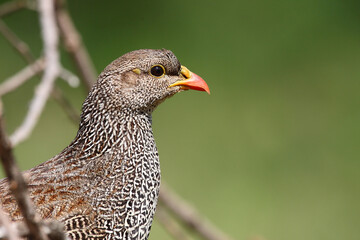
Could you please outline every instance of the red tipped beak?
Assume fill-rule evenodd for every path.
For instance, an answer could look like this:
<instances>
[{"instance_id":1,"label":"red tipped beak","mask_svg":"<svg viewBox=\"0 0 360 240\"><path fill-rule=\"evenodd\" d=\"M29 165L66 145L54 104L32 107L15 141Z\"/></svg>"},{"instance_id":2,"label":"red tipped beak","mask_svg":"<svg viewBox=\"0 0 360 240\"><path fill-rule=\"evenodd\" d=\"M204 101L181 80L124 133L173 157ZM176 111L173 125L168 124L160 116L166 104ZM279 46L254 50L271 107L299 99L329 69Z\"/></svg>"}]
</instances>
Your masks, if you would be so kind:
<instances>
[{"instance_id":1,"label":"red tipped beak","mask_svg":"<svg viewBox=\"0 0 360 240\"><path fill-rule=\"evenodd\" d=\"M199 76L197 74L193 73L190 71L184 66L182 66L181 73L185 78L185 80L181 80L174 83L169 86L170 87L176 86L180 86L184 89L191 89L201 91L206 91L209 95L210 93L210 91L208 86L204 80Z\"/></svg>"}]
</instances>

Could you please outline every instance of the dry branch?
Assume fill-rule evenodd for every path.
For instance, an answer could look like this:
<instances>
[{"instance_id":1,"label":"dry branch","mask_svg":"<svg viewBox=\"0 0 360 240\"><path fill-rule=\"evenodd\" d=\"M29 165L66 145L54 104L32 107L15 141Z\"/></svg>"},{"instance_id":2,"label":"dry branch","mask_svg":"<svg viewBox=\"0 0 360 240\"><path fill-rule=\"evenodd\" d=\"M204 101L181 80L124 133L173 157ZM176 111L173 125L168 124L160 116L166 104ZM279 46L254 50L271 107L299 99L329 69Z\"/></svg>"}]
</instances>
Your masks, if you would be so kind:
<instances>
[{"instance_id":1,"label":"dry branch","mask_svg":"<svg viewBox=\"0 0 360 240\"><path fill-rule=\"evenodd\" d=\"M0 32L5 38L21 55L26 61L27 63L31 63L35 60L31 53L29 48L27 44L18 38L16 34L12 31L9 28L5 23L4 21L0 19Z\"/></svg>"},{"instance_id":2,"label":"dry branch","mask_svg":"<svg viewBox=\"0 0 360 240\"><path fill-rule=\"evenodd\" d=\"M2 107L0 102L0 155L3 166L9 182L11 192L15 196L18 205L22 213L25 222L29 230L32 237L37 240L47 239L45 235L39 225L35 215L35 211L32 206L28 193L26 184L22 175L19 169L16 164L14 156L12 151L12 147L6 135L2 115Z\"/></svg>"},{"instance_id":3,"label":"dry branch","mask_svg":"<svg viewBox=\"0 0 360 240\"><path fill-rule=\"evenodd\" d=\"M44 43L44 55L46 66L41 82L36 89L34 98L31 103L29 110L22 125L14 132L10 139L14 146L27 138L30 134L38 120L43 110L47 100L51 92L54 82L59 74L60 68L59 59L59 55L57 47L58 43L58 35L55 16L54 4L52 0L39 0L39 8L40 22L42 29L42 36Z\"/></svg>"},{"instance_id":4,"label":"dry branch","mask_svg":"<svg viewBox=\"0 0 360 240\"><path fill-rule=\"evenodd\" d=\"M37 60L32 64L28 66L21 70L13 76L4 81L0 86L0 96L2 96L10 92L15 90L23 84L28 80L29 80L44 69L45 65L44 66L44 61L42 58Z\"/></svg>"},{"instance_id":5,"label":"dry branch","mask_svg":"<svg viewBox=\"0 0 360 240\"><path fill-rule=\"evenodd\" d=\"M0 6L0 18L4 17L5 16L15 12L25 7L26 7L26 0L19 0L17 1L10 1L5 3Z\"/></svg>"},{"instance_id":6,"label":"dry branch","mask_svg":"<svg viewBox=\"0 0 360 240\"><path fill-rule=\"evenodd\" d=\"M84 82L88 90L90 90L96 80L97 75L95 68L78 32L68 12L64 6L64 0L56 0L56 15L61 35L65 44L67 50L71 56L78 70L80 75Z\"/></svg>"},{"instance_id":7,"label":"dry branch","mask_svg":"<svg viewBox=\"0 0 360 240\"><path fill-rule=\"evenodd\" d=\"M80 117L78 113L65 97L64 98L62 91L58 88L56 87L53 89L52 96L58 103L62 108L71 121L75 124L78 125L80 121Z\"/></svg>"},{"instance_id":8,"label":"dry branch","mask_svg":"<svg viewBox=\"0 0 360 240\"><path fill-rule=\"evenodd\" d=\"M171 189L165 185L167 184L162 183L161 188L159 199L165 206L175 214L175 216L190 228L200 235L203 239L212 240L229 240L232 239L213 225L207 220L201 217L199 213L195 209L182 199L174 193Z\"/></svg>"},{"instance_id":9,"label":"dry branch","mask_svg":"<svg viewBox=\"0 0 360 240\"><path fill-rule=\"evenodd\" d=\"M188 240L190 239L186 234L184 230L176 221L167 211L160 203L157 207L156 211L156 215L155 217L158 222L163 226L168 233L176 239L179 240Z\"/></svg>"},{"instance_id":10,"label":"dry branch","mask_svg":"<svg viewBox=\"0 0 360 240\"><path fill-rule=\"evenodd\" d=\"M78 77L68 70L62 67L61 67L59 75L59 77L66 81L69 85L70 86L74 88L79 86L80 85L80 81Z\"/></svg>"}]
</instances>

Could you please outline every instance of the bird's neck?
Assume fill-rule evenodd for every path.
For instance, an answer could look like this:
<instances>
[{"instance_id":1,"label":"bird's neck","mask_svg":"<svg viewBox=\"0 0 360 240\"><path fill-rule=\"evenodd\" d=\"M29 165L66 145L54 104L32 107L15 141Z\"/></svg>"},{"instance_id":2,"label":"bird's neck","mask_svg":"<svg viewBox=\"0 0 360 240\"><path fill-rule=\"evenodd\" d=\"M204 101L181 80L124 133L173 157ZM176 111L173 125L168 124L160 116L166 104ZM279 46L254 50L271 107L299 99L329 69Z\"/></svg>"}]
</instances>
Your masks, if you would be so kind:
<instances>
[{"instance_id":1,"label":"bird's neck","mask_svg":"<svg viewBox=\"0 0 360 240\"><path fill-rule=\"evenodd\" d=\"M151 126L151 114L117 114L112 116L108 116L100 122L90 130L80 133L83 148L93 149L88 151L88 159L94 158L86 164L87 174L90 180L89 189L98 189L90 191L93 207L99 217L103 220L105 225L111 225L115 213L116 218L123 219L113 223L117 227L113 227L111 235L123 235L125 239L147 239L155 211L160 187L160 164ZM125 220L128 227L124 228ZM125 219L134 219L129 222ZM95 136L100 139L94 140ZM129 231L129 229L134 229L134 231ZM134 212L133 209L139 209ZM122 233L115 233L118 231Z\"/></svg>"},{"instance_id":2,"label":"bird's neck","mask_svg":"<svg viewBox=\"0 0 360 240\"><path fill-rule=\"evenodd\" d=\"M78 132L76 137L69 147L77 151L81 158L90 159L98 157L106 153L116 151L118 154L125 155L132 150L131 146L136 145L140 147L145 147L149 144L155 144L152 131L152 118L150 113L138 112L122 110L123 111L108 111L107 113L87 115L83 113Z\"/></svg>"}]
</instances>

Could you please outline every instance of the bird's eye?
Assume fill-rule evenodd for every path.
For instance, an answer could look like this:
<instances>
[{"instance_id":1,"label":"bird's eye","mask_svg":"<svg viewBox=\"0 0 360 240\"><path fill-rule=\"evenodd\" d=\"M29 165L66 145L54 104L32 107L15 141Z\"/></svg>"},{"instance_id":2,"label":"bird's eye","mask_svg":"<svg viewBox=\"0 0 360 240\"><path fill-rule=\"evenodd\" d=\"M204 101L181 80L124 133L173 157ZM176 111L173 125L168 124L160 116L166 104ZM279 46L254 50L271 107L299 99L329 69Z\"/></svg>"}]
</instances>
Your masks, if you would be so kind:
<instances>
[{"instance_id":1,"label":"bird's eye","mask_svg":"<svg viewBox=\"0 0 360 240\"><path fill-rule=\"evenodd\" d=\"M151 67L150 74L153 76L157 77L161 77L165 74L165 70L163 66L161 65L155 65Z\"/></svg>"}]
</instances>

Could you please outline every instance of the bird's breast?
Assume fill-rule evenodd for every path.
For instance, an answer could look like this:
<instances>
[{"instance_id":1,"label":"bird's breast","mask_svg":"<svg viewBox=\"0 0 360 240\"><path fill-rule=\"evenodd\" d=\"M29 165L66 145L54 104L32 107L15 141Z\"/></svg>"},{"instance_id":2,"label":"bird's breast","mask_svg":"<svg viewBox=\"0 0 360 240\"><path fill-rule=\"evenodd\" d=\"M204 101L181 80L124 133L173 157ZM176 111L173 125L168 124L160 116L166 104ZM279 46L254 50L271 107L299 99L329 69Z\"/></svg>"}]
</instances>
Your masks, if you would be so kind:
<instances>
[{"instance_id":1,"label":"bird's breast","mask_svg":"<svg viewBox=\"0 0 360 240\"><path fill-rule=\"evenodd\" d=\"M97 180L91 182L94 198L93 209L97 211L99 222L111 235L127 239L145 239L149 232L155 211L160 187L160 164L156 145L150 128L143 131L121 136L124 138L119 140L119 146L108 152L102 156L103 160L101 164L95 167L91 167L92 171L96 169Z\"/></svg>"}]
</instances>

